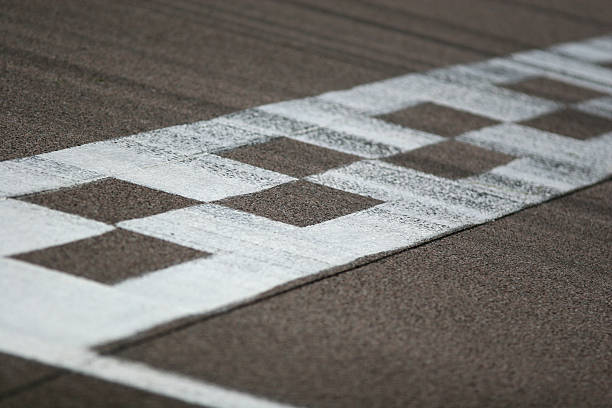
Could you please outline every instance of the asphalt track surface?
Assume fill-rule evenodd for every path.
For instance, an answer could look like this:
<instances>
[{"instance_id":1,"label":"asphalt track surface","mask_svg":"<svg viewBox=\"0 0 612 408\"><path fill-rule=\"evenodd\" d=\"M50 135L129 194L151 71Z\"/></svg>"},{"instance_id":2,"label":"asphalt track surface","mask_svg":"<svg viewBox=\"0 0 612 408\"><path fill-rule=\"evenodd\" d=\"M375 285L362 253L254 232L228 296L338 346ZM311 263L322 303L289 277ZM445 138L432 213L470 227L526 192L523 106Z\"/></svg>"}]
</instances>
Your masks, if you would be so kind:
<instances>
[{"instance_id":1,"label":"asphalt track surface","mask_svg":"<svg viewBox=\"0 0 612 408\"><path fill-rule=\"evenodd\" d=\"M487 151L494 134L465 135L465 131L512 122L564 136L544 145L555 160L575 148L593 143L581 156L589 169L610 157L597 137L611 131L608 119L576 110L508 119L496 105L473 104L470 115L448 107L431 103L377 115L380 119L455 140L434 143L428 138L416 156L399 143L403 153L383 155L366 144L341 151L322 144L320 135L274 139L263 150L247 145L223 151L218 157L263 168L257 178L278 185L260 193L238 184L235 198L176 194L171 186L149 189L129 175L98 179L86 170L70 173L70 188L39 194L40 188L0 202L5 210L26 226L3 237L7 283L16 264L34 279L20 288L4 283L0 363L0 406L274 406L273 401L290 406L609 406L612 395L611 289L612 185L599 173L590 178L569 173L555 185L565 196L544 191L527 204L483 219L487 223L457 221L461 231L445 230L439 237L398 252L373 256L314 275L297 276L244 304L195 316L183 315L171 305L157 309L144 301L131 311L153 316L135 326L122 320L121 298L111 288L125 287L150 272L189 262L214 262L218 254L147 232L135 221L122 221L176 210L193 217L189 207L205 202L305 229L383 204L383 197L336 190L331 178L311 179L335 166L358 166L362 157L384 157L384 166L404 166L453 180L507 165L517 153L512 143ZM457 64L468 64L521 52L610 34L612 9L605 1L511 1L262 2L2 2L2 142L0 158L6 162L171 126L205 120L267 104L288 101ZM49 333L62 332L62 321L54 321L54 304L95 293L117 323L105 338L94 322L52 343L29 335L44 326ZM605 97L608 88L582 86L564 82L518 81L505 88L568 104ZM24 244L18 240L52 215L74 229L40 230L60 240L50 246L43 235ZM585 72L574 72L572 77L606 78L611 57L604 48ZM79 276L74 293L44 294L46 287ZM303 197L293 211L278 211L279 203L291 196ZM51 300L24 306L40 281L40 296ZM22 310L34 311L39 318L18 324ZM301 180L287 186L278 174ZM28 180L3 180L11 188ZM206 293L222 292L225 281ZM456 160L457 153L475 160ZM365 238L376 229L362 229Z\"/></svg>"}]
</instances>

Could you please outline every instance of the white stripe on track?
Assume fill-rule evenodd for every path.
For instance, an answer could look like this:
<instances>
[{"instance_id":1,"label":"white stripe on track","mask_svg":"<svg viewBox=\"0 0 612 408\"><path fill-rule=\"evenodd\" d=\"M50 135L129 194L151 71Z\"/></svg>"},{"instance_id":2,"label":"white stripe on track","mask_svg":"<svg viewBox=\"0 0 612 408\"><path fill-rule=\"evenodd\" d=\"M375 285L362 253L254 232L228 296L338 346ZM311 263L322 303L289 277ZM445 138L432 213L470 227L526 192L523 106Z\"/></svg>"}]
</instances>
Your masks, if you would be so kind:
<instances>
[{"instance_id":1,"label":"white stripe on track","mask_svg":"<svg viewBox=\"0 0 612 408\"><path fill-rule=\"evenodd\" d=\"M463 134L457 139L485 148L517 156L515 160L476 176L451 181L376 159L446 140L440 136L394 125L373 117L427 101L506 122L521 121L564 108L564 104L534 97L496 86L542 76L612 94L612 70L593 64L604 61L612 46L611 35L474 63L415 73L307 98L265 105L206 121L172 127L0 163L0 226L9 238L0 242L0 255L10 255L98 235L115 227L5 197L73 186L104 177L113 177L202 201L255 192L296 179L215 155L220 151L263 142L282 136L360 156L363 160L307 177L309 181L386 201L371 208L302 228L209 203L118 223L119 227L212 253L210 257L190 261L109 286L11 259L0 259L0 278L4 292L0 299L0 330L9 335L0 338L0 347L10 353L191 402L216 406L279 406L270 402L132 363L122 362L83 351L85 347L128 336L152 326L192 314L221 310L287 282L382 251L405 248L471 225L482 223L609 177L612 172L612 132L582 141L508 122ZM573 105L578 109L612 119L612 97L607 96Z\"/></svg>"}]
</instances>

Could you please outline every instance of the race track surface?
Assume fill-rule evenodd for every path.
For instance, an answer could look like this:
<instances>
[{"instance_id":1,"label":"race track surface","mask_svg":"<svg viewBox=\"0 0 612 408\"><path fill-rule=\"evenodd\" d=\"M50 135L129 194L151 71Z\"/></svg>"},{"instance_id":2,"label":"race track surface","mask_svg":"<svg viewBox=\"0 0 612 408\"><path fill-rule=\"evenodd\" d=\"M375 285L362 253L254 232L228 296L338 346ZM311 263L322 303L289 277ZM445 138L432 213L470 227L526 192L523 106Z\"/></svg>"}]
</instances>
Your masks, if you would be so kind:
<instances>
[{"instance_id":1,"label":"race track surface","mask_svg":"<svg viewBox=\"0 0 612 408\"><path fill-rule=\"evenodd\" d=\"M524 0L234 1L2 1L2 106L0 166L0 407L330 407L611 406L612 186L612 7L605 1Z\"/></svg>"}]
</instances>

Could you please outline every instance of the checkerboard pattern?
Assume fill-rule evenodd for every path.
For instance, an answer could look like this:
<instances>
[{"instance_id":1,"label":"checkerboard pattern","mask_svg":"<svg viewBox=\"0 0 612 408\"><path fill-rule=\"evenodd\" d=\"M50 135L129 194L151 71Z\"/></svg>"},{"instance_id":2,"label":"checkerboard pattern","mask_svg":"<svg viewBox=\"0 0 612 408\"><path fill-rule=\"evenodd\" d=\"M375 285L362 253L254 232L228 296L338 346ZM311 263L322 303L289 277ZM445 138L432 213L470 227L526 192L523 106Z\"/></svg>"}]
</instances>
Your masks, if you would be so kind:
<instances>
[{"instance_id":1,"label":"checkerboard pattern","mask_svg":"<svg viewBox=\"0 0 612 408\"><path fill-rule=\"evenodd\" d=\"M63 339L69 335L77 347L88 347L145 330L155 324L237 303L284 283L382 251L412 246L468 226L482 223L607 178L612 160L612 70L597 61L581 58L573 48L526 52L477 63L413 74L304 99L271 104L206 121L177 126L0 163L0 224L7 239L0 246L2 277L11 285L28 278L24 296L42 296L40 307L49 306L42 295L51 289L64 293L63 325L39 324L28 308L15 311L42 338ZM118 305L107 309L94 306L111 291ZM118 327L115 320L119 309L126 323ZM95 331L83 320L98 319ZM15 309L14 303L0 310Z\"/></svg>"}]
</instances>

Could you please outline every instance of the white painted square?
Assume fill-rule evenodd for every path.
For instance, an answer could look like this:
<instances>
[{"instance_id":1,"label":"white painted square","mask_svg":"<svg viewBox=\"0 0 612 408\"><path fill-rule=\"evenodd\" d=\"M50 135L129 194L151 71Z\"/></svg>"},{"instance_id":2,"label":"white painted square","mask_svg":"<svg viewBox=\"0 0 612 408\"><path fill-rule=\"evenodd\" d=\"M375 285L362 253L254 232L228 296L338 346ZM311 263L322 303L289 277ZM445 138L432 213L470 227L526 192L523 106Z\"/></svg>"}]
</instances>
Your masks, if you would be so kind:
<instances>
[{"instance_id":1,"label":"white painted square","mask_svg":"<svg viewBox=\"0 0 612 408\"><path fill-rule=\"evenodd\" d=\"M206 154L178 161L169 162L161 166L150 167L122 173L116 176L120 179L170 193L202 201L212 201L231 196L256 192L295 180L295 178L215 155Z\"/></svg>"},{"instance_id":2,"label":"white painted square","mask_svg":"<svg viewBox=\"0 0 612 408\"><path fill-rule=\"evenodd\" d=\"M496 126L492 126L469 132L457 137L458 140L518 157L525 156L537 157L560 161L578 162L587 158L591 151L585 141L580 140L533 128L516 124L503 124Z\"/></svg>"},{"instance_id":3,"label":"white painted square","mask_svg":"<svg viewBox=\"0 0 612 408\"><path fill-rule=\"evenodd\" d=\"M124 142L136 143L148 147L153 151L166 151L178 155L188 157L204 153L233 148L247 144L260 143L269 140L269 136L250 130L243 129L223 122L216 120L198 122L184 125L180 125L138 134L130 137L123 138Z\"/></svg>"},{"instance_id":4,"label":"white painted square","mask_svg":"<svg viewBox=\"0 0 612 408\"><path fill-rule=\"evenodd\" d=\"M102 234L114 229L114 227L100 222L83 218L78 216L57 211L44 207L12 199L0 200L0 231L2 231L2 239L0 239L0 255L12 255L58 245Z\"/></svg>"},{"instance_id":5,"label":"white painted square","mask_svg":"<svg viewBox=\"0 0 612 408\"><path fill-rule=\"evenodd\" d=\"M7 197L27 194L65 187L69 187L96 180L103 177L97 173L37 156L27 157L28 158L17 159L0 162L0 197Z\"/></svg>"},{"instance_id":6,"label":"white painted square","mask_svg":"<svg viewBox=\"0 0 612 408\"><path fill-rule=\"evenodd\" d=\"M131 137L123 138L87 144L40 155L41 157L96 172L108 176L115 176L123 173L135 171L179 160L184 156L158 146L149 146L136 142Z\"/></svg>"}]
</instances>

